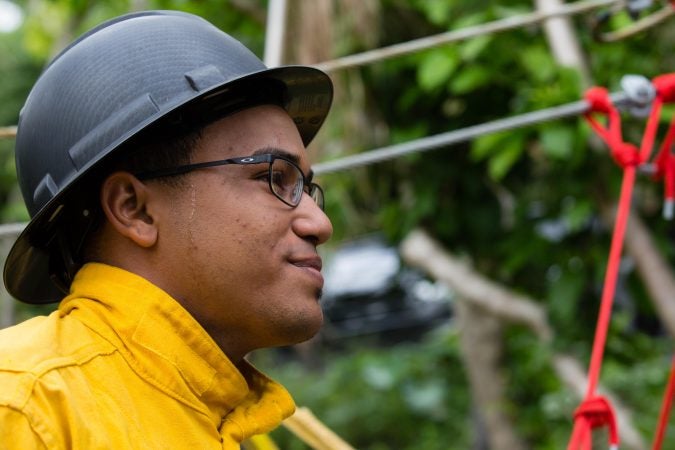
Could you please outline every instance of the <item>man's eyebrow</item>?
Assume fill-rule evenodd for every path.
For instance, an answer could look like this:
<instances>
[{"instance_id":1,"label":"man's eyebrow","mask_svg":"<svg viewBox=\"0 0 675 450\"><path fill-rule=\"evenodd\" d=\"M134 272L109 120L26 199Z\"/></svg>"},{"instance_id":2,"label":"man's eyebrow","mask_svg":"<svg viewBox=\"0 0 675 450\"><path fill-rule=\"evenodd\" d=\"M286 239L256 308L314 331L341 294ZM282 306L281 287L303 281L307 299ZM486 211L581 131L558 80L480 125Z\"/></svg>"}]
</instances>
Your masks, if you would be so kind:
<instances>
[{"instance_id":1,"label":"man's eyebrow","mask_svg":"<svg viewBox=\"0 0 675 450\"><path fill-rule=\"evenodd\" d=\"M300 166L300 158L295 154L279 148L273 147L264 147L253 152L252 156L263 154L270 154L282 157L293 162L298 166ZM307 182L312 182L314 176L314 172L311 168L305 178Z\"/></svg>"},{"instance_id":2,"label":"man's eyebrow","mask_svg":"<svg viewBox=\"0 0 675 450\"><path fill-rule=\"evenodd\" d=\"M265 147L260 149L253 152L252 156L263 154L269 154L282 157L285 159L289 160L298 165L300 164L300 159L297 155L282 149L273 147Z\"/></svg>"}]
</instances>

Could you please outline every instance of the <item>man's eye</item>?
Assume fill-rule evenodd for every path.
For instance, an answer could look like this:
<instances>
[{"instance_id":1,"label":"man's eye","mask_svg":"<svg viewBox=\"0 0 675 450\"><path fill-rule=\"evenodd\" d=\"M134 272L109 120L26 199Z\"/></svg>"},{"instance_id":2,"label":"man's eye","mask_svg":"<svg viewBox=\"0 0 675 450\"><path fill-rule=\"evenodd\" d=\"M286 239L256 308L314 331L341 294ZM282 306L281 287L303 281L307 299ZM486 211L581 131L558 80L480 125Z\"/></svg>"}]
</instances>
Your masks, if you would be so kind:
<instances>
[{"instance_id":1,"label":"man's eye","mask_svg":"<svg viewBox=\"0 0 675 450\"><path fill-rule=\"evenodd\" d=\"M273 172L272 173L272 184L273 184L279 187L284 187L285 185L285 180L286 178L284 172L275 171Z\"/></svg>"}]
</instances>

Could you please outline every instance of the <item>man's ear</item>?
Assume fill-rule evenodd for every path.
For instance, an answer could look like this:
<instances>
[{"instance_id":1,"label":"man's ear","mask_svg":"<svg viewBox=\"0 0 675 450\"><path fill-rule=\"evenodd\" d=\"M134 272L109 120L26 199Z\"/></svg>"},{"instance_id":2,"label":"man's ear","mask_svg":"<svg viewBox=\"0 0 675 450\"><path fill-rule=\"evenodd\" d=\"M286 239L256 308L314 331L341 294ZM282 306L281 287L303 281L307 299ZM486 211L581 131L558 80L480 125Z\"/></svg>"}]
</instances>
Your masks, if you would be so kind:
<instances>
[{"instance_id":1,"label":"man's ear","mask_svg":"<svg viewBox=\"0 0 675 450\"><path fill-rule=\"evenodd\" d=\"M151 213L148 204L152 194L148 187L129 172L119 171L108 176L101 187L101 206L111 226L121 235L131 240L141 247L149 248L157 242L158 235L157 222Z\"/></svg>"}]
</instances>

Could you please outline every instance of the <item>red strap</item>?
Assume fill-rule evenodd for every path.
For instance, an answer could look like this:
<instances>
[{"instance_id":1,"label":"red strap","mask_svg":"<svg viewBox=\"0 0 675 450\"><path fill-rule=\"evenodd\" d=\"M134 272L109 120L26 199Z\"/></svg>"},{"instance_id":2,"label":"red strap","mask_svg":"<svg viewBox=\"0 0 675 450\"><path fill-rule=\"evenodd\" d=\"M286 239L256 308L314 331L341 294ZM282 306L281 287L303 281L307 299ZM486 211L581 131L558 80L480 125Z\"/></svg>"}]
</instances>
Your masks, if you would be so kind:
<instances>
[{"instance_id":1,"label":"red strap","mask_svg":"<svg viewBox=\"0 0 675 450\"><path fill-rule=\"evenodd\" d=\"M588 373L589 380L585 399L575 413L575 423L573 433L568 446L568 450L591 450L592 446L591 435L594 428L608 426L610 445L618 448L619 439L614 413L609 400L595 394L599 378L617 281L620 260L630 208L633 188L635 183L636 167L649 160L653 148L662 106L663 103L675 102L675 74L668 74L653 79L656 95L643 137L640 148L623 141L621 130L621 118L606 89L598 87L588 90L585 97L589 104L589 111L584 115L592 127L609 147L613 158L624 170L621 191L604 283L599 314ZM674 119L657 160L657 174L665 178L667 195L667 199L675 198L675 159L670 150L675 140L675 119ZM595 119L594 114L603 114L607 116L607 127L603 126Z\"/></svg>"},{"instance_id":2,"label":"red strap","mask_svg":"<svg viewBox=\"0 0 675 450\"><path fill-rule=\"evenodd\" d=\"M618 448L619 439L614 412L609 401L595 394L599 378L617 281L620 260L630 208L633 188L635 183L636 167L649 160L653 148L662 106L663 103L675 102L675 73L654 78L653 83L656 91L656 95L643 137L640 148L623 141L621 130L621 118L606 89L598 87L588 90L585 97L589 104L589 111L584 115L592 127L609 147L613 158L623 168L624 172L618 208L605 277L599 314L588 373L589 380L585 398L575 413L575 422L572 436L568 445L568 450L592 450L591 434L594 428L607 426L609 430L609 441L611 448ZM675 199L675 158L670 150L675 140L675 119L674 119L657 160L657 175L665 177L667 199ZM607 115L607 127L603 126L594 117L595 113ZM668 396L672 401L672 391Z\"/></svg>"},{"instance_id":3,"label":"red strap","mask_svg":"<svg viewBox=\"0 0 675 450\"><path fill-rule=\"evenodd\" d=\"M657 97L661 99L665 103L671 103L675 102L675 73L669 73L671 74L666 74L655 77L652 81L652 83L657 93ZM672 2L675 3L675 0Z\"/></svg>"},{"instance_id":4,"label":"red strap","mask_svg":"<svg viewBox=\"0 0 675 450\"><path fill-rule=\"evenodd\" d=\"M668 424L668 420L674 396L675 396L675 357L673 357L670 375L667 387L664 396L655 437L652 450L660 450L661 448L665 432Z\"/></svg>"},{"instance_id":5,"label":"red strap","mask_svg":"<svg viewBox=\"0 0 675 450\"><path fill-rule=\"evenodd\" d=\"M619 440L613 410L608 400L595 394L600 373L618 275L619 265L635 180L636 168L643 160L641 151L635 146L623 141L621 133L621 118L619 112L613 105L607 91L603 88L595 87L586 92L586 97L590 107L585 117L593 128L608 145L614 159L624 170L622 186L606 272L599 314L597 323L588 375L589 379L585 399L575 414L574 430L568 446L568 450L591 450L591 433L594 428L608 426L610 433L610 444L617 447ZM598 113L607 115L608 126L604 128L592 115ZM651 144L643 140L643 149Z\"/></svg>"},{"instance_id":6,"label":"red strap","mask_svg":"<svg viewBox=\"0 0 675 450\"><path fill-rule=\"evenodd\" d=\"M672 150L675 145L675 115L670 124L670 126L666 136L663 141L655 162L656 169L655 178L658 179L664 178L665 189L665 193L664 197L666 201L675 201L675 155Z\"/></svg>"},{"instance_id":7,"label":"red strap","mask_svg":"<svg viewBox=\"0 0 675 450\"><path fill-rule=\"evenodd\" d=\"M623 142L621 127L621 119L619 111L614 106L608 92L605 88L599 87L594 87L587 91L585 97L589 104L589 111L584 115L591 126L604 141L610 149L613 158L621 167L636 166L645 160L641 158L641 153L634 145ZM602 126L594 117L594 113L600 113L607 116L607 127Z\"/></svg>"},{"instance_id":8,"label":"red strap","mask_svg":"<svg viewBox=\"0 0 675 450\"><path fill-rule=\"evenodd\" d=\"M593 396L584 400L574 413L575 424L572 436L567 450L588 450L592 449L591 431L595 428L608 426L608 437L610 448L618 448L619 440L614 410L608 400L601 396Z\"/></svg>"},{"instance_id":9,"label":"red strap","mask_svg":"<svg viewBox=\"0 0 675 450\"><path fill-rule=\"evenodd\" d=\"M672 207L675 200L675 156L672 149L675 144L675 115L672 120L668 131L663 141L660 149L655 161L656 171L655 178L658 179L664 178L665 192L664 198L667 206ZM653 83L656 90L656 96L655 103L675 103L675 74L667 74L654 78ZM658 116L653 121L658 122ZM655 111L652 111L652 117Z\"/></svg>"}]
</instances>

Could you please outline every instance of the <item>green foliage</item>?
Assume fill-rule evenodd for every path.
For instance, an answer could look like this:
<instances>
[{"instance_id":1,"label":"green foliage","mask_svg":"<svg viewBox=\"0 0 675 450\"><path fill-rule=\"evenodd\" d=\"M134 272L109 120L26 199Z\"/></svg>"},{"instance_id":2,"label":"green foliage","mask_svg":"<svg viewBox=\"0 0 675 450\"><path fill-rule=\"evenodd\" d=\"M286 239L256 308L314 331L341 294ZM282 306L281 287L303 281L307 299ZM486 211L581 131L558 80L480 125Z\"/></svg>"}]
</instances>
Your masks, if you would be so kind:
<instances>
[{"instance_id":1,"label":"green foliage","mask_svg":"<svg viewBox=\"0 0 675 450\"><path fill-rule=\"evenodd\" d=\"M368 348L358 344L346 352L322 354L326 361L321 371L308 374L304 368L295 364L287 364L269 369L293 394L298 405L309 407L327 425L356 448L367 450L392 449L432 449L444 450L468 448L472 433L470 419L466 412L470 409L468 391L459 354L457 333L450 328L429 336L422 343L401 345L394 348ZM308 448L281 428L272 435L282 449L299 450Z\"/></svg>"},{"instance_id":2,"label":"green foliage","mask_svg":"<svg viewBox=\"0 0 675 450\"><path fill-rule=\"evenodd\" d=\"M439 49L431 50L423 57L418 69L418 84L423 90L432 91L446 84L449 77L453 75L460 63L457 53L453 48L441 48Z\"/></svg>"},{"instance_id":3,"label":"green foliage","mask_svg":"<svg viewBox=\"0 0 675 450\"><path fill-rule=\"evenodd\" d=\"M515 131L516 132L490 134L482 136L473 141L471 152L471 156L475 161L488 160L488 173L493 180L498 181L503 178L522 155L525 148L526 136L523 132Z\"/></svg>"},{"instance_id":4,"label":"green foliage","mask_svg":"<svg viewBox=\"0 0 675 450\"><path fill-rule=\"evenodd\" d=\"M532 341L529 331L515 328L507 332L508 351L504 358L509 361L507 368L509 380L519 380L508 384L509 396L516 405L530 405L530 407L519 407L512 412L515 423L520 435L533 445L534 449L557 449L568 440L571 432L571 423L570 418L576 405L576 400L561 384L551 367L551 356L550 349L540 343Z\"/></svg>"},{"instance_id":5,"label":"green foliage","mask_svg":"<svg viewBox=\"0 0 675 450\"><path fill-rule=\"evenodd\" d=\"M40 70L40 65L26 53L16 49L21 49L21 36L16 32L9 34L0 34L0 73L2 73L2 82L0 86L0 127L16 125L18 121L21 106ZM0 222L16 222L26 220L28 215L20 195L16 181L16 172L14 160L14 141L10 139L0 140Z\"/></svg>"}]
</instances>

